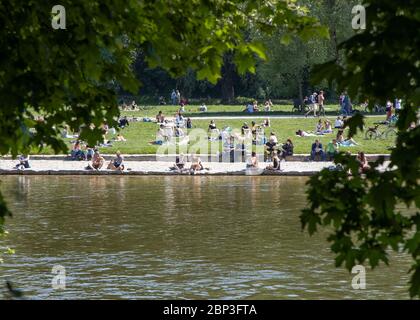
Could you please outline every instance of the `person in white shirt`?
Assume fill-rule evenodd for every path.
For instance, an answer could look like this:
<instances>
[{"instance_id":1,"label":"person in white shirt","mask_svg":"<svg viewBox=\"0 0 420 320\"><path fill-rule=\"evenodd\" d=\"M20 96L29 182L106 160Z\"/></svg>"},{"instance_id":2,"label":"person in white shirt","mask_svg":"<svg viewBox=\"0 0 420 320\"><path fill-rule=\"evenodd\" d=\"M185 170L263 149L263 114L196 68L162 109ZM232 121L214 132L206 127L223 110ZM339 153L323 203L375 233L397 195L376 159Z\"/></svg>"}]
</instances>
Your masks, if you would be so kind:
<instances>
[{"instance_id":1,"label":"person in white shirt","mask_svg":"<svg viewBox=\"0 0 420 320\"><path fill-rule=\"evenodd\" d=\"M334 128L342 128L343 126L343 122L341 118L342 117L337 117L337 119L335 121Z\"/></svg>"}]
</instances>

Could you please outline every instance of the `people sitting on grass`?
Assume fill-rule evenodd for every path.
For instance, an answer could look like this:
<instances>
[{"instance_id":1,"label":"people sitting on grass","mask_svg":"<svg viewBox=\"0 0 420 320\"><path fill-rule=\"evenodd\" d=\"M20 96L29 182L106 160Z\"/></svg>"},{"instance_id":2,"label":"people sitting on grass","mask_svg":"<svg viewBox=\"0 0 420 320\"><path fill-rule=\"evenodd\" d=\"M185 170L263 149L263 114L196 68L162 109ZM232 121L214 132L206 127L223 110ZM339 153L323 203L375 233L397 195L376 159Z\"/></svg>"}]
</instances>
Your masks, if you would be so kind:
<instances>
[{"instance_id":1,"label":"people sitting on grass","mask_svg":"<svg viewBox=\"0 0 420 320\"><path fill-rule=\"evenodd\" d=\"M279 150L276 152L275 152L272 158L272 164L268 165L266 168L267 170L274 171L281 171L280 164L281 163L280 158L281 151Z\"/></svg>"},{"instance_id":2,"label":"people sitting on grass","mask_svg":"<svg viewBox=\"0 0 420 320\"><path fill-rule=\"evenodd\" d=\"M344 138L343 132L344 132L343 130L339 130L337 133L336 139L339 145L346 147L349 147L358 145L354 139L352 137Z\"/></svg>"},{"instance_id":3,"label":"people sitting on grass","mask_svg":"<svg viewBox=\"0 0 420 320\"><path fill-rule=\"evenodd\" d=\"M327 118L324 122L324 128L322 132L324 134L329 134L333 132L332 126L330 121Z\"/></svg>"},{"instance_id":4,"label":"people sitting on grass","mask_svg":"<svg viewBox=\"0 0 420 320\"><path fill-rule=\"evenodd\" d=\"M254 136L256 135L257 131L261 126L255 123L257 122L253 121L251 123L251 131Z\"/></svg>"},{"instance_id":5,"label":"people sitting on grass","mask_svg":"<svg viewBox=\"0 0 420 320\"><path fill-rule=\"evenodd\" d=\"M129 126L129 122L127 118L127 116L123 116L125 117L119 119L119 121L118 126L122 129L128 126Z\"/></svg>"},{"instance_id":6,"label":"people sitting on grass","mask_svg":"<svg viewBox=\"0 0 420 320\"><path fill-rule=\"evenodd\" d=\"M323 131L324 127L322 121L322 119L319 119L318 124L317 122L316 128L315 130L316 134L323 134Z\"/></svg>"},{"instance_id":7,"label":"people sitting on grass","mask_svg":"<svg viewBox=\"0 0 420 320\"><path fill-rule=\"evenodd\" d=\"M125 166L124 166L123 162L123 158L119 150L118 152L117 150L115 158L109 162L107 169L114 170L116 170L123 171Z\"/></svg>"},{"instance_id":8,"label":"people sitting on grass","mask_svg":"<svg viewBox=\"0 0 420 320\"><path fill-rule=\"evenodd\" d=\"M311 148L311 160L314 161L317 156L322 162L324 159L324 153L322 143L317 139L316 139Z\"/></svg>"},{"instance_id":9,"label":"people sitting on grass","mask_svg":"<svg viewBox=\"0 0 420 320\"><path fill-rule=\"evenodd\" d=\"M204 168L201 161L200 157L196 155L192 155L192 163L190 167L190 173L193 174L198 171L204 170Z\"/></svg>"},{"instance_id":10,"label":"people sitting on grass","mask_svg":"<svg viewBox=\"0 0 420 320\"><path fill-rule=\"evenodd\" d=\"M214 131L214 130L218 130L217 127L217 126L214 120L211 120L208 126L208 132L210 133Z\"/></svg>"},{"instance_id":11,"label":"people sitting on grass","mask_svg":"<svg viewBox=\"0 0 420 320\"><path fill-rule=\"evenodd\" d=\"M19 158L19 162L16 166L16 169L21 170L27 169L30 168L29 159L29 155L21 155Z\"/></svg>"},{"instance_id":12,"label":"people sitting on grass","mask_svg":"<svg viewBox=\"0 0 420 320\"><path fill-rule=\"evenodd\" d=\"M271 119L268 118L264 119L264 120L262 124L263 127L270 127L271 125L270 120Z\"/></svg>"},{"instance_id":13,"label":"people sitting on grass","mask_svg":"<svg viewBox=\"0 0 420 320\"><path fill-rule=\"evenodd\" d=\"M358 159L359 165L359 172L360 174L365 173L370 169L370 167L368 163L367 159L364 153L365 152L358 152L357 161Z\"/></svg>"},{"instance_id":14,"label":"people sitting on grass","mask_svg":"<svg viewBox=\"0 0 420 320\"><path fill-rule=\"evenodd\" d=\"M185 104L181 104L181 105L178 111L179 114L185 113Z\"/></svg>"},{"instance_id":15,"label":"people sitting on grass","mask_svg":"<svg viewBox=\"0 0 420 320\"><path fill-rule=\"evenodd\" d=\"M133 99L131 106L131 110L136 111L134 110L138 110L138 107L135 101Z\"/></svg>"},{"instance_id":16,"label":"people sitting on grass","mask_svg":"<svg viewBox=\"0 0 420 320\"><path fill-rule=\"evenodd\" d=\"M341 117L339 115L335 121L334 126L334 128L338 129L342 129L344 124L344 123Z\"/></svg>"},{"instance_id":17,"label":"people sitting on grass","mask_svg":"<svg viewBox=\"0 0 420 320\"><path fill-rule=\"evenodd\" d=\"M214 141L218 140L220 135L220 132L216 125L215 121L213 120L212 119L208 127L209 138L207 139Z\"/></svg>"},{"instance_id":18,"label":"people sitting on grass","mask_svg":"<svg viewBox=\"0 0 420 320\"><path fill-rule=\"evenodd\" d=\"M248 103L244 111L244 112L253 113L255 110L256 112L255 107L254 103ZM258 111L258 106L257 109Z\"/></svg>"},{"instance_id":19,"label":"people sitting on grass","mask_svg":"<svg viewBox=\"0 0 420 320\"><path fill-rule=\"evenodd\" d=\"M165 117L163 113L161 112L163 111L159 111L157 115L156 116L156 122L159 123L164 123L165 119Z\"/></svg>"},{"instance_id":20,"label":"people sitting on grass","mask_svg":"<svg viewBox=\"0 0 420 320\"><path fill-rule=\"evenodd\" d=\"M273 107L273 103L272 103L271 99L269 99L265 101L264 109L266 112L270 112L272 107Z\"/></svg>"},{"instance_id":21,"label":"people sitting on grass","mask_svg":"<svg viewBox=\"0 0 420 320\"><path fill-rule=\"evenodd\" d=\"M105 161L105 160L100 154L98 149L95 149L94 152L91 163L90 162L86 168L88 170L99 170L102 168Z\"/></svg>"},{"instance_id":22,"label":"people sitting on grass","mask_svg":"<svg viewBox=\"0 0 420 320\"><path fill-rule=\"evenodd\" d=\"M203 102L199 108L199 111L202 112L207 112L207 107Z\"/></svg>"},{"instance_id":23,"label":"people sitting on grass","mask_svg":"<svg viewBox=\"0 0 420 320\"><path fill-rule=\"evenodd\" d=\"M284 144L282 146L281 153L280 155L282 159L286 159L287 156L293 156L293 154L294 146L291 139L289 137Z\"/></svg>"},{"instance_id":24,"label":"people sitting on grass","mask_svg":"<svg viewBox=\"0 0 420 320\"><path fill-rule=\"evenodd\" d=\"M193 125L192 127L192 120L189 118L187 118L186 123L186 128L188 129L192 129Z\"/></svg>"},{"instance_id":25,"label":"people sitting on grass","mask_svg":"<svg viewBox=\"0 0 420 320\"><path fill-rule=\"evenodd\" d=\"M182 138L186 135L185 134L183 130L181 129L183 128L176 127L175 130L175 137Z\"/></svg>"},{"instance_id":26,"label":"people sitting on grass","mask_svg":"<svg viewBox=\"0 0 420 320\"><path fill-rule=\"evenodd\" d=\"M118 133L116 137L113 139L116 141L121 142L125 142L128 140L120 133Z\"/></svg>"},{"instance_id":27,"label":"people sitting on grass","mask_svg":"<svg viewBox=\"0 0 420 320\"><path fill-rule=\"evenodd\" d=\"M176 127L185 127L185 121L183 116L181 112L178 112L175 117L175 123Z\"/></svg>"},{"instance_id":28,"label":"people sitting on grass","mask_svg":"<svg viewBox=\"0 0 420 320\"><path fill-rule=\"evenodd\" d=\"M247 170L249 168L258 168L258 158L256 152L252 152L250 157L248 157L247 161L246 166Z\"/></svg>"},{"instance_id":29,"label":"people sitting on grass","mask_svg":"<svg viewBox=\"0 0 420 320\"><path fill-rule=\"evenodd\" d=\"M296 131L296 136L301 137L316 136L317 136L316 134L309 132L307 132L303 130L299 129L300 130Z\"/></svg>"},{"instance_id":30,"label":"people sitting on grass","mask_svg":"<svg viewBox=\"0 0 420 320\"><path fill-rule=\"evenodd\" d=\"M67 125L65 125L61 133L62 138L68 138L72 139L74 138L78 138L78 135L76 134L70 134L70 127Z\"/></svg>"},{"instance_id":31,"label":"people sitting on grass","mask_svg":"<svg viewBox=\"0 0 420 320\"><path fill-rule=\"evenodd\" d=\"M86 155L82 148L81 142L78 139L74 144L71 151L71 156L72 160L84 160L86 159Z\"/></svg>"},{"instance_id":32,"label":"people sitting on grass","mask_svg":"<svg viewBox=\"0 0 420 320\"><path fill-rule=\"evenodd\" d=\"M158 129L156 135L156 140L149 142L149 144L160 145L162 145L165 140L166 135L165 130L165 126L162 124L161 124Z\"/></svg>"},{"instance_id":33,"label":"people sitting on grass","mask_svg":"<svg viewBox=\"0 0 420 320\"><path fill-rule=\"evenodd\" d=\"M335 156L339 153L339 144L338 144L336 139L334 139L328 143L325 150L326 154L327 160L332 161L333 161Z\"/></svg>"}]
</instances>

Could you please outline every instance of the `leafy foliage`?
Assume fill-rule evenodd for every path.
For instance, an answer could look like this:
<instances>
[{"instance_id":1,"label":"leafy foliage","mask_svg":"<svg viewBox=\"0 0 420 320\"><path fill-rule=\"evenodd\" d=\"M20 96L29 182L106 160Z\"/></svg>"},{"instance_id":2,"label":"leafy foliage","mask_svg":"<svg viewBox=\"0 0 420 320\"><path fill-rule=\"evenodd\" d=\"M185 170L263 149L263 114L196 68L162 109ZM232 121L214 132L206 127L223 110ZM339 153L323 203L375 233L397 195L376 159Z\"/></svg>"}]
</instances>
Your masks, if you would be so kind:
<instances>
[{"instance_id":1,"label":"leafy foliage","mask_svg":"<svg viewBox=\"0 0 420 320\"><path fill-rule=\"evenodd\" d=\"M265 59L264 47L259 43L246 41L242 30L253 27L264 33L271 33L280 26L292 34L308 37L324 30L315 19L308 16L304 8L297 5L294 0L280 0L276 1L258 0L225 1L213 0L163 0L149 1L127 0L64 0L59 3L66 8L66 29L53 29L51 25L53 1L19 0L2 0L0 8L0 20L2 24L0 40L0 155L26 153L34 147L41 148L49 146L57 153L61 151L67 152L67 147L60 137L60 132L66 124L74 131L80 131L80 138L93 145L102 139L101 125L107 123L114 127L119 113L115 88L120 87L126 91L137 93L140 84L136 78L132 66L136 51L141 50L149 67L160 67L173 76L183 75L189 67L196 71L199 79L207 79L214 84L220 77L223 56L227 52L232 52L239 71L255 71L255 58ZM0 231L3 231L4 217L10 213L0 195Z\"/></svg>"},{"instance_id":2,"label":"leafy foliage","mask_svg":"<svg viewBox=\"0 0 420 320\"><path fill-rule=\"evenodd\" d=\"M338 47L344 51L345 60L341 62L335 60L316 68L314 80L319 81L325 79L337 81L340 89L347 90L351 95L369 99L371 106L375 102L383 102L387 99L401 98L405 103L397 124L399 130L396 145L391 154L390 169L382 172L377 170L384 160L379 160L371 164L372 169L362 176L359 172L357 161L351 157L342 155L334 161L343 165L344 171L332 171L324 170L310 179L308 193L309 206L301 213L302 226L311 234L317 231L318 226L333 226L333 232L328 239L332 244L331 248L336 255L336 266L344 265L349 271L355 264L367 261L374 268L381 262L388 263L388 248L396 251L403 250L411 255L414 261L411 271L410 296L420 296L420 195L419 181L420 177L420 126L408 130L410 123L417 122L418 107L420 103L418 79L420 79L420 35L418 31L420 27L420 15L415 1L368 0L366 4L367 16L367 29L344 42ZM363 117L355 117L347 123L352 134L363 128ZM409 213L402 214L401 204Z\"/></svg>"}]
</instances>

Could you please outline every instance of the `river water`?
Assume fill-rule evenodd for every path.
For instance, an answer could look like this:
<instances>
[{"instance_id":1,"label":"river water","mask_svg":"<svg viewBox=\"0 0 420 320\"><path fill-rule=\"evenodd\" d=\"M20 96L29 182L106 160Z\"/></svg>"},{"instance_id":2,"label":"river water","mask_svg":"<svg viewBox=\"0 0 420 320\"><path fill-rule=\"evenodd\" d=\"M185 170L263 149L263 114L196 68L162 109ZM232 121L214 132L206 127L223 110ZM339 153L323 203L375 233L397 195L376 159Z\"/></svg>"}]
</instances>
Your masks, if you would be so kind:
<instances>
[{"instance_id":1,"label":"river water","mask_svg":"<svg viewBox=\"0 0 420 320\"><path fill-rule=\"evenodd\" d=\"M0 283L9 280L30 299L238 299L407 299L410 259L402 254L392 254L390 267L383 266L376 270L366 269L366 290L353 290L351 284L353 275L344 269L334 267L334 258L325 239L329 233L325 230L311 237L300 229L299 214L305 203L305 177L229 177L171 176L163 177L71 176L2 176L1 190L14 214L13 218L7 220L8 237L0 244L12 246L16 254L3 255L4 262L0 267ZM54 266L65 267L66 289L54 289L51 284L57 275L51 272Z\"/></svg>"}]
</instances>

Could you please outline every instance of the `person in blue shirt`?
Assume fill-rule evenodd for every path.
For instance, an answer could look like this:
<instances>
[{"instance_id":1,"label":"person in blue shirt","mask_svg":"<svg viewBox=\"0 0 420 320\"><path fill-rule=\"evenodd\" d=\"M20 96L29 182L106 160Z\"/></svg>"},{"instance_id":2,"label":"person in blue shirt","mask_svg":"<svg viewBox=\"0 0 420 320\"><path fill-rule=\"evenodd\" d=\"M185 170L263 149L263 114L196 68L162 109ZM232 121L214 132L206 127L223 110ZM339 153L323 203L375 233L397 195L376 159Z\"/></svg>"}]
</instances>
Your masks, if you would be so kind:
<instances>
[{"instance_id":1,"label":"person in blue shirt","mask_svg":"<svg viewBox=\"0 0 420 320\"><path fill-rule=\"evenodd\" d=\"M314 161L316 156L319 155L321 159L321 161L323 161L325 157L322 144L317 138L313 144L312 143L311 154L311 160Z\"/></svg>"}]
</instances>

